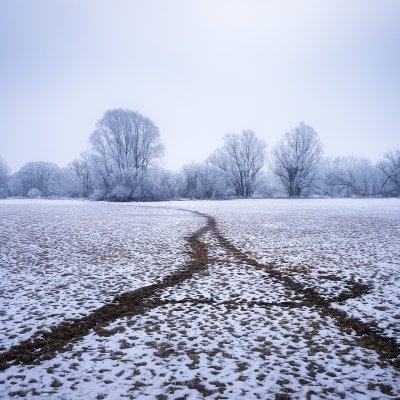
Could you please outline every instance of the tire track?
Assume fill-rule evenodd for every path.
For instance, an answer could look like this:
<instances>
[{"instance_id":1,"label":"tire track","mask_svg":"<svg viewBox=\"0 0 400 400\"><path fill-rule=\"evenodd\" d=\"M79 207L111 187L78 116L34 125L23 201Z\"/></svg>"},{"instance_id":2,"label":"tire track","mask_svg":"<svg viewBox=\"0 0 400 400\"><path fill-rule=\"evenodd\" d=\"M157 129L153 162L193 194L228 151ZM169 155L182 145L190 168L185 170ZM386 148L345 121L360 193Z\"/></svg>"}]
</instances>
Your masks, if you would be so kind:
<instances>
[{"instance_id":1,"label":"tire track","mask_svg":"<svg viewBox=\"0 0 400 400\"><path fill-rule=\"evenodd\" d=\"M0 354L0 370L4 370L19 363L30 364L53 358L57 351L62 351L69 344L75 342L90 333L91 330L101 330L103 326L122 317L142 314L165 303L156 298L165 289L175 286L190 278L194 275L205 270L210 262L206 244L200 241L201 236L215 228L215 219L202 213L195 212L196 215L206 219L206 224L191 235L185 238L189 247L188 253L190 257L190 261L186 267L172 274L165 277L158 283L146 286L133 291L123 293L115 297L111 303L106 304L81 318L63 322L58 325L51 327L49 332L38 332L30 338L12 347L7 351Z\"/></svg>"},{"instance_id":2,"label":"tire track","mask_svg":"<svg viewBox=\"0 0 400 400\"><path fill-rule=\"evenodd\" d=\"M348 291L330 299L326 299L319 294L315 288L305 286L300 282L296 281L279 269L279 266L272 264L263 264L253 259L239 249L220 232L215 219L207 214L192 210L181 208L173 208L177 210L188 212L208 218L214 222L210 226L210 232L218 242L220 246L230 253L241 263L267 272L269 276L273 278L297 294L303 296L303 301L299 303L297 302L269 303L257 302L261 306L268 307L279 304L284 307L294 308L295 307L304 306L317 309L322 317L330 316L338 328L343 332L350 334L354 332L356 335L355 339L359 345L365 348L374 350L382 360L387 362L393 366L400 369L400 346L396 340L386 335L385 331L375 323L371 322L367 323L357 318L350 316L344 311L338 309L332 306L332 303L340 303L350 299L357 298L369 293L372 288L370 284L353 281L346 281L349 287ZM232 305L238 302L232 301L227 301Z\"/></svg>"},{"instance_id":3,"label":"tire track","mask_svg":"<svg viewBox=\"0 0 400 400\"><path fill-rule=\"evenodd\" d=\"M386 335L385 331L379 327L376 323L367 323L357 318L349 316L346 312L333 307L332 303L344 302L346 300L359 297L368 293L371 289L371 285L358 282L350 282L350 289L349 293L344 293L334 298L328 299L323 297L313 288L307 287L303 284L293 279L280 270L273 264L262 264L251 258L246 254L240 250L221 234L215 222L212 229L212 233L220 245L233 255L236 259L245 264L267 272L269 276L280 282L287 288L304 297L303 305L316 308L323 317L328 316L332 318L336 325L340 330L349 334L353 332L356 334L356 340L360 346L373 350L378 353L382 360L387 362L397 368L400 368L400 346L396 340Z\"/></svg>"},{"instance_id":4,"label":"tire track","mask_svg":"<svg viewBox=\"0 0 400 400\"><path fill-rule=\"evenodd\" d=\"M241 305L269 307L275 306L292 308L297 307L308 307L317 309L323 317L327 316L331 317L339 329L349 334L355 331L357 343L366 348L376 351L384 361L388 362L394 366L400 369L400 347L395 340L385 335L385 332L374 323L366 323L356 318L349 316L343 311L334 308L332 304L361 296L369 292L371 286L357 282L350 282L350 291L331 299L321 297L316 290L296 281L281 271L276 264L261 264L240 250L221 234L214 218L206 214L181 208L174 209L191 213L206 220L206 224L191 235L185 238L188 244L189 263L182 269L163 278L160 282L118 295L109 303L95 310L86 316L51 327L50 332L38 333L28 339L0 354L0 370L4 370L13 365L38 363L42 360L53 358L56 353L66 350L68 345L73 343L90 333L91 330L101 333L104 326L122 317L143 314L152 309L168 304L191 304L195 306L201 304L209 304L215 306L227 306L232 309ZM220 247L232 254L238 262L267 272L269 276L303 297L302 302L283 302L239 301L231 300L220 302L210 299L161 300L160 296L164 289L174 287L191 278L196 274L203 272L213 260L208 253L210 245L199 240L205 233L210 233L217 241ZM170 209L169 207L155 207Z\"/></svg>"}]
</instances>

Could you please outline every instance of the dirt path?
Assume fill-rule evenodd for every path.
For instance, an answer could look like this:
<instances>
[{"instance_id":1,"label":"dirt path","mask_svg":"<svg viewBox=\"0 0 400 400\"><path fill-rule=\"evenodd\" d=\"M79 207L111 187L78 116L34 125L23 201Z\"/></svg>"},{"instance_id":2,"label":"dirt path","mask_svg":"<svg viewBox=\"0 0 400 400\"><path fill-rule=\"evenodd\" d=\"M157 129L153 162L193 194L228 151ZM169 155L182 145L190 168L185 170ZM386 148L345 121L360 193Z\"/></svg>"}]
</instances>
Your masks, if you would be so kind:
<instances>
[{"instance_id":1,"label":"dirt path","mask_svg":"<svg viewBox=\"0 0 400 400\"><path fill-rule=\"evenodd\" d=\"M57 351L61 351L74 342L87 335L93 329L101 334L105 334L103 327L113 321L126 316L142 314L151 309L165 304L161 301L154 300L163 289L177 285L205 269L209 263L207 247L204 243L200 241L200 237L215 228L215 221L212 217L199 213L195 213L207 220L207 224L186 238L188 245L188 253L191 261L181 270L165 277L158 283L143 287L134 291L122 293L114 298L112 302L95 310L88 315L81 318L65 322L53 327L47 332L36 335L12 347L7 351L0 354L0 370L5 370L12 365L37 363L41 360L52 358Z\"/></svg>"},{"instance_id":2,"label":"dirt path","mask_svg":"<svg viewBox=\"0 0 400 400\"><path fill-rule=\"evenodd\" d=\"M265 271L271 276L296 293L304 296L303 305L316 308L320 312L321 316L328 316L332 318L340 330L347 333L355 332L357 341L360 346L372 349L380 355L381 359L391 364L397 368L400 368L400 347L396 340L386 335L384 331L377 324L364 322L357 318L351 317L344 312L333 307L331 303L338 303L367 294L371 289L370 285L357 282L346 282L349 287L348 292L327 300L318 294L314 288L310 288L286 275L279 268L279 266L261 264L248 256L237 248L231 243L220 233L216 223L211 230L221 246L233 254L236 258L245 264Z\"/></svg>"},{"instance_id":3,"label":"dirt path","mask_svg":"<svg viewBox=\"0 0 400 400\"><path fill-rule=\"evenodd\" d=\"M374 350L380 355L381 359L400 369L400 347L395 340L386 336L383 330L374 324L368 324L360 320L349 316L344 312L334 308L331 303L340 302L366 294L371 288L367 285L356 282L350 282L350 290L346 293L328 300L320 296L315 289L306 287L281 271L277 265L267 265L259 263L238 249L221 234L214 218L208 215L194 211L183 209L178 210L189 212L205 219L207 224L186 238L190 260L186 266L179 271L167 276L157 283L124 293L115 297L112 302L97 309L88 315L79 319L64 322L51 328L49 332L37 334L4 352L0 354L0 371L20 363L27 364L36 364L43 360L52 358L59 351L68 350L72 344L88 334L93 330L103 335L110 335L115 332L105 330L104 326L122 317L143 314L150 310L165 304L177 304L187 303L195 305L202 304L210 304L215 306L228 305L232 307L237 307L243 304L266 307L278 306L283 307L312 307L319 311L322 316L329 316L335 321L338 328L347 333L355 332L360 345ZM288 301L279 303L229 300L221 302L205 299L195 299L189 298L176 301L169 301L161 300L160 296L164 289L176 286L207 269L213 260L209 256L210 245L200 240L202 236L207 233L211 234L217 241L219 246L235 257L238 263L243 264L266 271L269 275L303 298L301 303Z\"/></svg>"}]
</instances>

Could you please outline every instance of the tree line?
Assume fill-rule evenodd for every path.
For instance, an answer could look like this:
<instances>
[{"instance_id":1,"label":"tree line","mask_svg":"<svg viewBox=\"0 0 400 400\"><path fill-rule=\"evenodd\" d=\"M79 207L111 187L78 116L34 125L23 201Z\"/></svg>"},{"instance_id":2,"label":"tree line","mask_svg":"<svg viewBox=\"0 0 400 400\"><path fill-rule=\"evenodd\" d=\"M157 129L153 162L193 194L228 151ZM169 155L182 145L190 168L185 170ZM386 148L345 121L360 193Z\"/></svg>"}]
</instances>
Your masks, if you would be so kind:
<instances>
[{"instance_id":1,"label":"tree line","mask_svg":"<svg viewBox=\"0 0 400 400\"><path fill-rule=\"evenodd\" d=\"M182 198L193 199L211 199L263 197L284 197L295 198L315 196L344 197L359 197L400 196L400 150L388 151L376 166L365 158L351 157L324 158L322 145L318 135L312 127L302 122L296 127L285 133L279 142L268 154L266 143L250 130L225 135L223 145L212 153L203 163L189 163L176 173L161 168L159 163L164 153L159 131L153 121L137 112L123 109L105 111L104 116L98 121L89 141L90 147L64 169L52 163L43 161L29 162L13 175L4 161L0 157L0 197L18 196L29 197L73 197L115 201L144 201Z\"/></svg>"}]
</instances>

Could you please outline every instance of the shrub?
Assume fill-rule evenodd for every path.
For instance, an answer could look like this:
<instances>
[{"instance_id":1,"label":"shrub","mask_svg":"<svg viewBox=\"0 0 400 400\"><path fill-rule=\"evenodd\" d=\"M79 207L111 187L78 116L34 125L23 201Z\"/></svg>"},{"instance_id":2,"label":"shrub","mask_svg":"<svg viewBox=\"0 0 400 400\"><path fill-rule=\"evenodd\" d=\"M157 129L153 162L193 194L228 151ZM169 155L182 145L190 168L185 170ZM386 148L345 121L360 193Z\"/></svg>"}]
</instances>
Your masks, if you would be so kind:
<instances>
[{"instance_id":1,"label":"shrub","mask_svg":"<svg viewBox=\"0 0 400 400\"><path fill-rule=\"evenodd\" d=\"M27 196L30 198L38 198L42 197L42 193L39 189L35 188L33 188L28 191Z\"/></svg>"},{"instance_id":2,"label":"shrub","mask_svg":"<svg viewBox=\"0 0 400 400\"><path fill-rule=\"evenodd\" d=\"M111 191L110 195L110 199L116 201L127 201L131 199L132 195L132 191L128 188L127 187L122 185L118 185Z\"/></svg>"}]
</instances>

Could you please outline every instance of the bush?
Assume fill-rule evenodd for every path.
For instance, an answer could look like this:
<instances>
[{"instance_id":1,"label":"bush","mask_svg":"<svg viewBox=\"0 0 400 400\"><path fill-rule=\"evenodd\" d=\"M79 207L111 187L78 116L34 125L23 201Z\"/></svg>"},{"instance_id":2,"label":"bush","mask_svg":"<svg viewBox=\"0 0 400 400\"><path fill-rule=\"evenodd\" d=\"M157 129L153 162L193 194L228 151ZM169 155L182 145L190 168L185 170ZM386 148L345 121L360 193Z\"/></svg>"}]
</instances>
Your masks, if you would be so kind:
<instances>
[{"instance_id":1,"label":"bush","mask_svg":"<svg viewBox=\"0 0 400 400\"><path fill-rule=\"evenodd\" d=\"M109 196L111 200L118 201L127 201L131 199L132 197L132 191L128 188L127 187L122 185L118 185L111 191L110 196Z\"/></svg>"},{"instance_id":2,"label":"bush","mask_svg":"<svg viewBox=\"0 0 400 400\"><path fill-rule=\"evenodd\" d=\"M103 189L95 189L91 195L90 194L90 199L93 200L98 201L105 200L107 196L106 193L107 192Z\"/></svg>"},{"instance_id":3,"label":"bush","mask_svg":"<svg viewBox=\"0 0 400 400\"><path fill-rule=\"evenodd\" d=\"M30 198L40 198L42 197L42 193L39 189L35 188L33 188L28 191L27 196Z\"/></svg>"}]
</instances>

